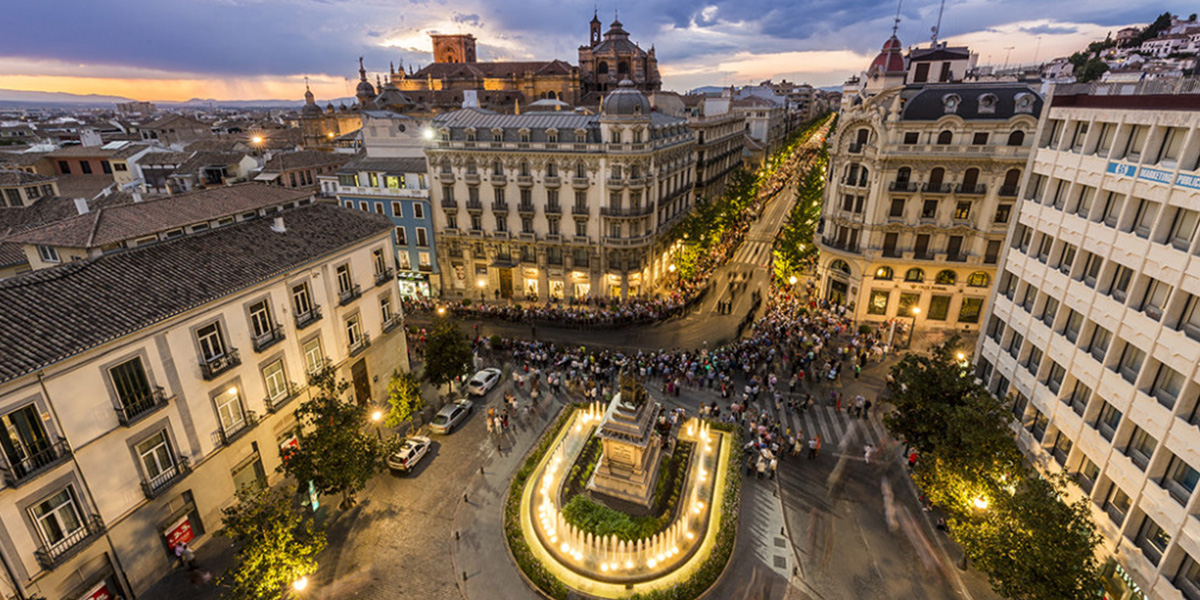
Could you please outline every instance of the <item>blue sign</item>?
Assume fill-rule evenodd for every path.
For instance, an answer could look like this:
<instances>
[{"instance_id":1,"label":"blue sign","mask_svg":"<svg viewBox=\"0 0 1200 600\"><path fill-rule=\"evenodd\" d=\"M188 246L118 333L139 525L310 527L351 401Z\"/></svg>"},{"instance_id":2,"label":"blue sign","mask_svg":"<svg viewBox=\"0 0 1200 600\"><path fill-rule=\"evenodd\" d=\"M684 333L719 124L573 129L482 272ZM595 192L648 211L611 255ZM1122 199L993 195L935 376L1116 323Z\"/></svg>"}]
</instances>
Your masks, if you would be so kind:
<instances>
[{"instance_id":1,"label":"blue sign","mask_svg":"<svg viewBox=\"0 0 1200 600\"><path fill-rule=\"evenodd\" d=\"M1183 187L1200 190L1200 176L1194 175L1180 174L1177 178L1176 185Z\"/></svg>"},{"instance_id":2,"label":"blue sign","mask_svg":"<svg viewBox=\"0 0 1200 600\"><path fill-rule=\"evenodd\" d=\"M1130 165L1123 163L1109 161L1107 168L1107 172L1124 177L1135 177L1138 171L1138 166Z\"/></svg>"},{"instance_id":3,"label":"blue sign","mask_svg":"<svg viewBox=\"0 0 1200 600\"><path fill-rule=\"evenodd\" d=\"M1119 162L1109 162L1106 169L1107 172L1121 177L1134 177L1138 179L1151 181L1193 189L1200 190L1200 175L1182 174L1175 175L1170 171L1145 167L1140 167Z\"/></svg>"},{"instance_id":4,"label":"blue sign","mask_svg":"<svg viewBox=\"0 0 1200 600\"><path fill-rule=\"evenodd\" d=\"M1140 179L1154 181L1167 184L1171 184L1173 179L1173 172L1164 170L1142 167L1138 172L1137 177Z\"/></svg>"}]
</instances>

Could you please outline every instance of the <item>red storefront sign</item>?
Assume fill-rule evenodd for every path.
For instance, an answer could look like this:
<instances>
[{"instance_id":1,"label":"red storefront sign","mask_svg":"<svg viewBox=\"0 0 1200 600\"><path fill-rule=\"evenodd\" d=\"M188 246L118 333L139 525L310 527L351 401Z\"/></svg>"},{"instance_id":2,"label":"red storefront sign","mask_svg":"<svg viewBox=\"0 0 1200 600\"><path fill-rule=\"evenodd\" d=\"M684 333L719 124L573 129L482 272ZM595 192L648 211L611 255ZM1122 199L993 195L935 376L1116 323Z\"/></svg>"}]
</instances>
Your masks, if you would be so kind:
<instances>
[{"instance_id":1,"label":"red storefront sign","mask_svg":"<svg viewBox=\"0 0 1200 600\"><path fill-rule=\"evenodd\" d=\"M189 543L194 539L195 535L188 516L184 516L166 530L164 534L167 540L169 548L173 548L180 543Z\"/></svg>"},{"instance_id":2,"label":"red storefront sign","mask_svg":"<svg viewBox=\"0 0 1200 600\"><path fill-rule=\"evenodd\" d=\"M107 582L100 584L84 595L80 597L80 600L111 600L115 597L113 595L109 590Z\"/></svg>"}]
</instances>

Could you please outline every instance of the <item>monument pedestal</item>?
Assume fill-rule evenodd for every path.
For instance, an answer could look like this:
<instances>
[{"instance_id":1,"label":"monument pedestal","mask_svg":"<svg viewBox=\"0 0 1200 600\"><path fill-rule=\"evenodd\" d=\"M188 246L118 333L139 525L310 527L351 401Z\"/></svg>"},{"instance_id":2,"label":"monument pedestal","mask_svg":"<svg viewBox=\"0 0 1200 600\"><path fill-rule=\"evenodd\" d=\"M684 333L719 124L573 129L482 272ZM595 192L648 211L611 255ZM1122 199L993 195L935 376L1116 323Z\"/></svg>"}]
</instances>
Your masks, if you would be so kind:
<instances>
[{"instance_id":1,"label":"monument pedestal","mask_svg":"<svg viewBox=\"0 0 1200 600\"><path fill-rule=\"evenodd\" d=\"M588 486L589 490L646 507L651 507L660 463L661 445L653 427L657 408L640 384L629 374L620 375L620 390L611 401L596 435L601 439L603 449L599 464Z\"/></svg>"}]
</instances>

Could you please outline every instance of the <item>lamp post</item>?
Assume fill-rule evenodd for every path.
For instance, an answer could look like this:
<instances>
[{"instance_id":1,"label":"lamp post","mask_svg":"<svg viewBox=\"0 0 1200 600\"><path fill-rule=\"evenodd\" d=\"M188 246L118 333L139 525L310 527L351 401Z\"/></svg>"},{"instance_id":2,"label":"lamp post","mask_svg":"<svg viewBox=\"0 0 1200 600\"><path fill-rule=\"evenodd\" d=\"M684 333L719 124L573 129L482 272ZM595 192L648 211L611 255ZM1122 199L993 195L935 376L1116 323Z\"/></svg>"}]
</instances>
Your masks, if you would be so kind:
<instances>
[{"instance_id":1,"label":"lamp post","mask_svg":"<svg viewBox=\"0 0 1200 600\"><path fill-rule=\"evenodd\" d=\"M480 300L481 304L485 302L484 289L486 286L485 280L479 279L481 280L477 280L477 285L479 288L480 296Z\"/></svg>"},{"instance_id":2,"label":"lamp post","mask_svg":"<svg viewBox=\"0 0 1200 600\"><path fill-rule=\"evenodd\" d=\"M378 439L382 441L381 425L380 426L383 415L382 411L377 410L372 413L371 418L375 425L376 430Z\"/></svg>"},{"instance_id":3,"label":"lamp post","mask_svg":"<svg viewBox=\"0 0 1200 600\"><path fill-rule=\"evenodd\" d=\"M975 513L967 517L972 520L983 517L981 516L988 511L989 504L988 499L982 496L978 496L970 503ZM961 560L958 565L959 569L965 571L968 567L968 558L964 548Z\"/></svg>"},{"instance_id":4,"label":"lamp post","mask_svg":"<svg viewBox=\"0 0 1200 600\"><path fill-rule=\"evenodd\" d=\"M437 314L440 316L444 316L446 311L445 307L440 305L437 309Z\"/></svg>"},{"instance_id":5,"label":"lamp post","mask_svg":"<svg viewBox=\"0 0 1200 600\"><path fill-rule=\"evenodd\" d=\"M915 330L915 326L917 318L921 310L920 307L915 306L911 308L912 324L910 328L908 339L906 344L906 348L910 348L913 335L913 330Z\"/></svg>"}]
</instances>

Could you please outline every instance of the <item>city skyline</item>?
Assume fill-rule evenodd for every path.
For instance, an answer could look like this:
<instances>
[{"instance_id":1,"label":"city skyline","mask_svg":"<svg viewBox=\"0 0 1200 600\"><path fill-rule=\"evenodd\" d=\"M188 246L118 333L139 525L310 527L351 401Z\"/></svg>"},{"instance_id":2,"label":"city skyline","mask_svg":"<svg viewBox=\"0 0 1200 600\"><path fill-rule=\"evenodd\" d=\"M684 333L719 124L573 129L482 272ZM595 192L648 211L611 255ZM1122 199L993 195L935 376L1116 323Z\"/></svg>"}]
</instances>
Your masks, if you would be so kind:
<instances>
[{"instance_id":1,"label":"city skyline","mask_svg":"<svg viewBox=\"0 0 1200 600\"><path fill-rule=\"evenodd\" d=\"M506 5L470 0L450 8L442 2L414 1L398 4L367 0L209 0L191 3L120 0L102 7L73 0L57 0L60 10L46 10L44 4L11 6L13 21L30 24L0 41L0 89L123 96L143 100L177 101L200 97L221 100L300 99L306 76L318 98L352 97L356 57L364 55L370 73L386 72L389 62L420 65L431 62L429 32L472 32L479 40L480 60L525 60L558 58L574 63L576 46L585 42L591 2L551 3L534 0L518 13ZM656 0L632 6L596 6L606 25L617 15L640 44L656 46L666 88L682 92L704 85L740 85L772 78L807 82L817 86L837 85L871 59L891 30L896 4L876 1L833 5L822 0L808 0L782 8L761 2L665 2ZM979 54L980 64L1026 63L1067 54L1126 25L1146 23L1165 10L1186 15L1192 8L1175 0L1144 5L1107 1L1089 5L1045 5L1024 0L989 5L948 4L942 19L941 39L967 46ZM903 5L897 34L905 46L927 44L940 7L938 0L924 0ZM49 21L66 10L78 18ZM43 32L52 26L60 33L49 38ZM1039 15L1037 19L1013 19L1012 15ZM187 27L164 27L161 23L184 23ZM811 14L822 14L821 21L805 20Z\"/></svg>"}]
</instances>

